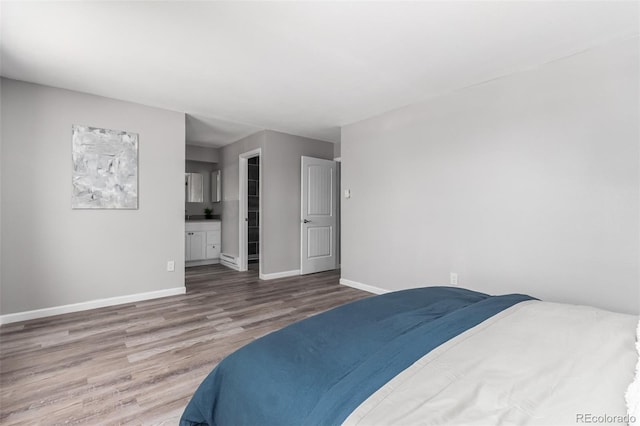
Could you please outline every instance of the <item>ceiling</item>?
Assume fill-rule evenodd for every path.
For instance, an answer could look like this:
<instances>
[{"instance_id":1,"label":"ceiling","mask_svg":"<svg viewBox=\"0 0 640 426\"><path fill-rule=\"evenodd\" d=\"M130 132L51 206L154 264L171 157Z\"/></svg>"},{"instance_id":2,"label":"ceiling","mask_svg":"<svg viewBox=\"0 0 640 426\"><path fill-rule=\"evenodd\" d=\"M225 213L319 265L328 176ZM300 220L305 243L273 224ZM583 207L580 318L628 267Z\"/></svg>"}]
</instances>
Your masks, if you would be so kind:
<instances>
[{"instance_id":1,"label":"ceiling","mask_svg":"<svg viewBox=\"0 0 640 426\"><path fill-rule=\"evenodd\" d=\"M222 146L261 129L271 129L338 143L341 126L490 79L526 69L606 43L638 34L638 2L481 2L138 2L63 2L1 2L1 42L0 73L5 77L85 92L187 113L187 142L201 145Z\"/></svg>"}]
</instances>

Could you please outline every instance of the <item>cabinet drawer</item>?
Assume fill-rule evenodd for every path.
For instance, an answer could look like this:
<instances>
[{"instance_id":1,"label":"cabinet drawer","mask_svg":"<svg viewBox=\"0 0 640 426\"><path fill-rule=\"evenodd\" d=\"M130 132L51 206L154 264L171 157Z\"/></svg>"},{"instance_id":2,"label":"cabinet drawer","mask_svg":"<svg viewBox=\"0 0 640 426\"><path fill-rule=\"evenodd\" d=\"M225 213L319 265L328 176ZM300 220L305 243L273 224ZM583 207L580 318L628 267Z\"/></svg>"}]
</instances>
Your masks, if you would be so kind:
<instances>
[{"instance_id":1,"label":"cabinet drawer","mask_svg":"<svg viewBox=\"0 0 640 426\"><path fill-rule=\"evenodd\" d=\"M198 231L221 231L221 221L196 221L194 222L185 222L185 231L189 232Z\"/></svg>"}]
</instances>

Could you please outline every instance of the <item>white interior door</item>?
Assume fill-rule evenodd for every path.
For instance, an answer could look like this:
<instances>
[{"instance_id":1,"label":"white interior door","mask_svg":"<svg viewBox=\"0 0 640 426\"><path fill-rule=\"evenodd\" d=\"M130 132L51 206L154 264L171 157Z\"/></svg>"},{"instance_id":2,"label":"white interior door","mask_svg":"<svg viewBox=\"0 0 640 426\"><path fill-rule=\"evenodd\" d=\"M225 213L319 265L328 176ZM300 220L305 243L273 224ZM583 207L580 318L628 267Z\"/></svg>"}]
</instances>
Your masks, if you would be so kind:
<instances>
[{"instance_id":1,"label":"white interior door","mask_svg":"<svg viewBox=\"0 0 640 426\"><path fill-rule=\"evenodd\" d=\"M336 163L333 161L302 156L301 191L301 274L306 274L328 270L336 269L336 193L337 189L336 174Z\"/></svg>"}]
</instances>

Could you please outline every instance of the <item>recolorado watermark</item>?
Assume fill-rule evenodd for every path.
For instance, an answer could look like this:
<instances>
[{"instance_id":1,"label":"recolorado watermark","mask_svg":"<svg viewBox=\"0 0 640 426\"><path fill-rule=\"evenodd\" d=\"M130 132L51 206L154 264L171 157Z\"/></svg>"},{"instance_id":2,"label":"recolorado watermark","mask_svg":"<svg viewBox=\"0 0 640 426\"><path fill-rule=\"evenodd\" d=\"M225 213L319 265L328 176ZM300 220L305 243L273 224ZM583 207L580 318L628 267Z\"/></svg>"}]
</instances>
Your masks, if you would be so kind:
<instances>
[{"instance_id":1,"label":"recolorado watermark","mask_svg":"<svg viewBox=\"0 0 640 426\"><path fill-rule=\"evenodd\" d=\"M615 415L601 414L597 415L589 413L576 413L576 423L595 424L628 424L636 422L636 417L628 415Z\"/></svg>"}]
</instances>

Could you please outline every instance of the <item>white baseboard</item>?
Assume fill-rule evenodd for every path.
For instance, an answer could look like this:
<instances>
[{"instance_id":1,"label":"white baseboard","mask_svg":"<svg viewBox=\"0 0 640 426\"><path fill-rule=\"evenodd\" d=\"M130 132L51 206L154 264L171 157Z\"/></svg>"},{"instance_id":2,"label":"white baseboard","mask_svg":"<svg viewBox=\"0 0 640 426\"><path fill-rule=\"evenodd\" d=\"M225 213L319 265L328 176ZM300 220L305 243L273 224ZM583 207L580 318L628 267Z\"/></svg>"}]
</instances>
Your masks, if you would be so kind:
<instances>
[{"instance_id":1,"label":"white baseboard","mask_svg":"<svg viewBox=\"0 0 640 426\"><path fill-rule=\"evenodd\" d=\"M224 266L237 271L240 271L240 269L238 265L224 260L225 259L221 259L220 261L220 265L221 264Z\"/></svg>"},{"instance_id":2,"label":"white baseboard","mask_svg":"<svg viewBox=\"0 0 640 426\"><path fill-rule=\"evenodd\" d=\"M216 264L220 263L220 259L215 258L217 259L210 259L195 261L186 261L185 263L185 267L201 266L208 265Z\"/></svg>"},{"instance_id":3,"label":"white baseboard","mask_svg":"<svg viewBox=\"0 0 640 426\"><path fill-rule=\"evenodd\" d=\"M0 325L5 324L63 314L117 305L182 294L186 294L186 287L178 287L168 289L122 296L101 299L53 307L22 312L3 315L0 315Z\"/></svg>"},{"instance_id":4,"label":"white baseboard","mask_svg":"<svg viewBox=\"0 0 640 426\"><path fill-rule=\"evenodd\" d=\"M237 271L240 271L240 269L238 265L234 265L234 264L223 261L221 261L220 264L222 264L224 266Z\"/></svg>"},{"instance_id":5,"label":"white baseboard","mask_svg":"<svg viewBox=\"0 0 640 426\"><path fill-rule=\"evenodd\" d=\"M220 258L220 262L222 265L237 271L240 271L239 263L238 261L238 257L225 253L221 253Z\"/></svg>"},{"instance_id":6,"label":"white baseboard","mask_svg":"<svg viewBox=\"0 0 640 426\"><path fill-rule=\"evenodd\" d=\"M260 274L259 277L262 280L269 280L288 277L300 275L300 271L299 269L297 270L293 270L274 273L266 274Z\"/></svg>"},{"instance_id":7,"label":"white baseboard","mask_svg":"<svg viewBox=\"0 0 640 426\"><path fill-rule=\"evenodd\" d=\"M391 291L373 286L354 281L342 278L340 278L340 284L375 294L383 294L388 293Z\"/></svg>"}]
</instances>

